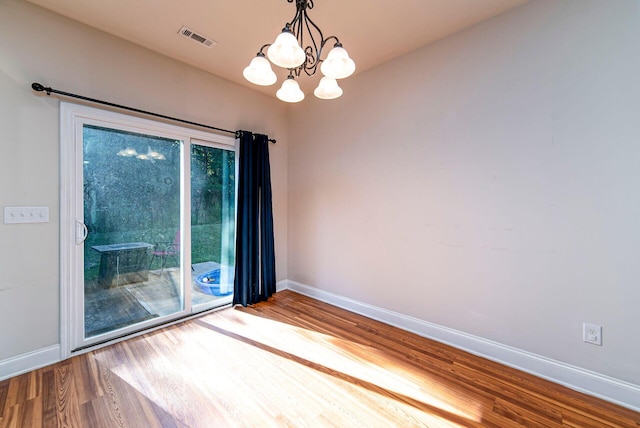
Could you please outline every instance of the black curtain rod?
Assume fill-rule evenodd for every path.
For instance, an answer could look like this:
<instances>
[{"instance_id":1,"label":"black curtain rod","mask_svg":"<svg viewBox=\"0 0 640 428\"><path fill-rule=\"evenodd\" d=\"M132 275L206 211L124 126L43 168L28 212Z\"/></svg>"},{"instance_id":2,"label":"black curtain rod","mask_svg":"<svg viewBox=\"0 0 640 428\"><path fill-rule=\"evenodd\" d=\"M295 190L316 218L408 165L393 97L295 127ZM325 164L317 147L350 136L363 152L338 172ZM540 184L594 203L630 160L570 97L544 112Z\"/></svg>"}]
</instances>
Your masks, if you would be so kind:
<instances>
[{"instance_id":1,"label":"black curtain rod","mask_svg":"<svg viewBox=\"0 0 640 428\"><path fill-rule=\"evenodd\" d=\"M50 87L46 87L39 83L33 83L31 86L34 91L41 92L45 92L49 96L53 93L82 100L105 105L156 117L192 125L205 128L227 133L232 134L237 138L239 138L243 131L240 130L236 131L229 130L216 127L195 122L185 120L169 116L151 112L139 109L121 105L105 101L66 92L53 89ZM267 140L275 144L277 140L273 139Z\"/></svg>"}]
</instances>

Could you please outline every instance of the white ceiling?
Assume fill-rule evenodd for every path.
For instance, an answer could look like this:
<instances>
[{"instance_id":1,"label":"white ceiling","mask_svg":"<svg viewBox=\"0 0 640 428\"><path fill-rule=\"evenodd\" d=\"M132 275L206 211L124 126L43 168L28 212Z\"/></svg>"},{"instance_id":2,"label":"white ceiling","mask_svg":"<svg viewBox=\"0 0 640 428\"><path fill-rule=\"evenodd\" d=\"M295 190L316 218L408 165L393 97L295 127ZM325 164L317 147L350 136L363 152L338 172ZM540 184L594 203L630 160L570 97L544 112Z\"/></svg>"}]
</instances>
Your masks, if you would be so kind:
<instances>
[{"instance_id":1,"label":"white ceiling","mask_svg":"<svg viewBox=\"0 0 640 428\"><path fill-rule=\"evenodd\" d=\"M295 15L295 4L284 0L28 0L28 1L68 17L250 88L273 95L287 74L285 70L280 71L273 67L278 75L278 83L266 88L254 86L243 78L242 71L263 44L271 43L284 26ZM321 29L325 37L336 35L357 65L356 74L520 5L528 0L315 0L315 7L308 12L310 17ZM210 49L179 35L178 31L183 25L200 34L219 43ZM309 95L320 79L319 71L317 76L300 78L301 88Z\"/></svg>"}]
</instances>

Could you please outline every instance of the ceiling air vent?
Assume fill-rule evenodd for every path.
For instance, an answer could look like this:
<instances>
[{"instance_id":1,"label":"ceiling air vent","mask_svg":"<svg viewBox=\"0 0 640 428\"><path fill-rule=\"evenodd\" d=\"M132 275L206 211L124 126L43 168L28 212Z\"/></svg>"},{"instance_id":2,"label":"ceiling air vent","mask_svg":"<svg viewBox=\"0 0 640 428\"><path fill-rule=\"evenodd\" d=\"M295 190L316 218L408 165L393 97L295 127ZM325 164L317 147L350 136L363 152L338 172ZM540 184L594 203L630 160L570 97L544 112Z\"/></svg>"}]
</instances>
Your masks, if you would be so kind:
<instances>
[{"instance_id":1,"label":"ceiling air vent","mask_svg":"<svg viewBox=\"0 0 640 428\"><path fill-rule=\"evenodd\" d=\"M197 42L209 48L211 48L218 44L215 40L207 38L191 30L185 26L182 26L178 33Z\"/></svg>"}]
</instances>

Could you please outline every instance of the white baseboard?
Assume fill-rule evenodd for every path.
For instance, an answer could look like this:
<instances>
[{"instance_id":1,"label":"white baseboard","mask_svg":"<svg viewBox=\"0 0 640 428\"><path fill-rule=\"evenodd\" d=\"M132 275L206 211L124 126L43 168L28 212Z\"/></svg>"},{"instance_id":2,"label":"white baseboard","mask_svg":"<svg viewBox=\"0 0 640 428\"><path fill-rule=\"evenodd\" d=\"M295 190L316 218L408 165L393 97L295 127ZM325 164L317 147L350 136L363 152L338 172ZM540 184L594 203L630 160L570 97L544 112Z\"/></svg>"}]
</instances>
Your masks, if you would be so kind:
<instances>
[{"instance_id":1,"label":"white baseboard","mask_svg":"<svg viewBox=\"0 0 640 428\"><path fill-rule=\"evenodd\" d=\"M278 282L278 291L285 288L384 323L457 348L478 356L515 368L567 387L620 405L640 412L640 386L613 378L525 351L405 315L377 307L289 280Z\"/></svg>"},{"instance_id":2,"label":"white baseboard","mask_svg":"<svg viewBox=\"0 0 640 428\"><path fill-rule=\"evenodd\" d=\"M0 381L49 365L56 363L60 361L61 351L60 345L54 345L49 347L38 350L0 361Z\"/></svg>"},{"instance_id":3,"label":"white baseboard","mask_svg":"<svg viewBox=\"0 0 640 428\"><path fill-rule=\"evenodd\" d=\"M288 280L281 280L276 283L276 292L282 291L287 289L288 287Z\"/></svg>"}]
</instances>

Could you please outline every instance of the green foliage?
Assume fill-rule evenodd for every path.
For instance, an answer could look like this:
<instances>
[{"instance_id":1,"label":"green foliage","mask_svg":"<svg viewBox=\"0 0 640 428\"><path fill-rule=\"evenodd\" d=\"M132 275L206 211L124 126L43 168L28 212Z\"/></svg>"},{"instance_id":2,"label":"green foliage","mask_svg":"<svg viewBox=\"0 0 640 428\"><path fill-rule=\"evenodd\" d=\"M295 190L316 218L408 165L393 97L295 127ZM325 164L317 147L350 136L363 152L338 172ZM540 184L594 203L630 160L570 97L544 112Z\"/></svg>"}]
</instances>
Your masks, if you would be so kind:
<instances>
[{"instance_id":1,"label":"green foliage","mask_svg":"<svg viewBox=\"0 0 640 428\"><path fill-rule=\"evenodd\" d=\"M173 241L180 224L180 199L181 141L93 126L85 126L83 133L84 220L89 232L85 245L85 272L90 276L96 273L100 255L91 250L91 246L129 242L168 243ZM192 262L233 260L235 207L235 152L198 145L192 145L191 156L191 190Z\"/></svg>"},{"instance_id":2,"label":"green foliage","mask_svg":"<svg viewBox=\"0 0 640 428\"><path fill-rule=\"evenodd\" d=\"M126 232L130 230L147 230L177 227L179 223L180 211L180 142L161 138L95 127L85 126L83 151L84 161L84 219L90 233ZM144 158L151 152L163 155L164 159Z\"/></svg>"},{"instance_id":3,"label":"green foliage","mask_svg":"<svg viewBox=\"0 0 640 428\"><path fill-rule=\"evenodd\" d=\"M234 210L235 196L235 157L233 152L193 144L191 154L191 164L192 208L192 224L202 224L219 223L223 221L223 205L227 204L230 209Z\"/></svg>"}]
</instances>

